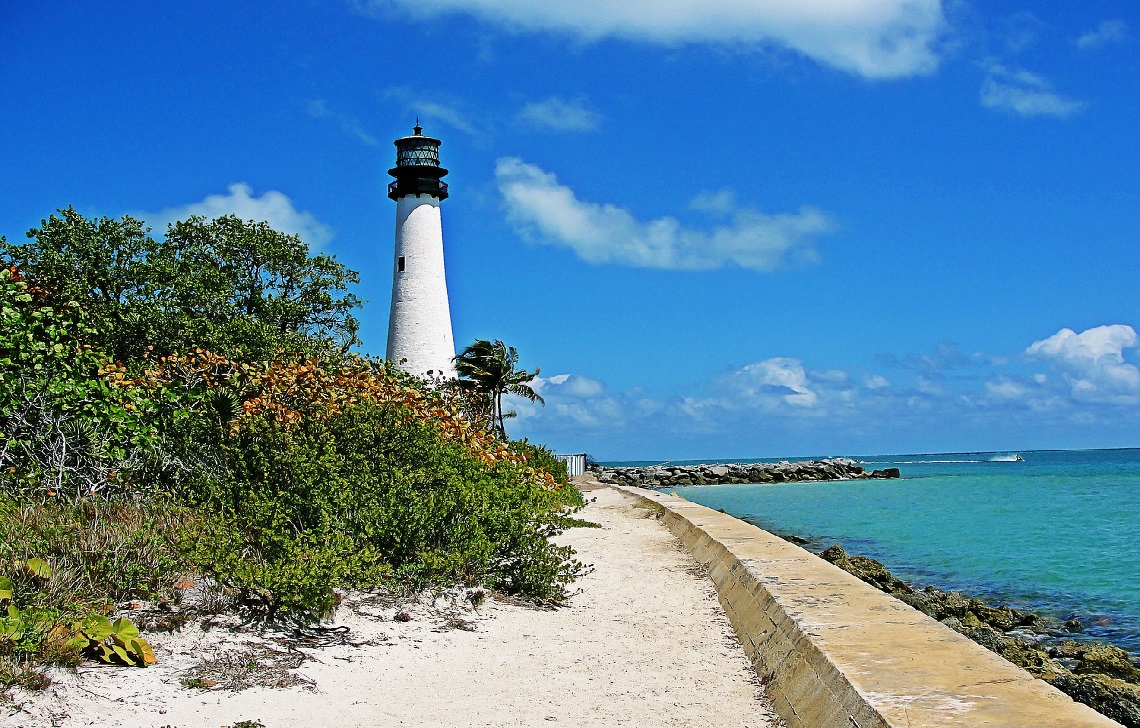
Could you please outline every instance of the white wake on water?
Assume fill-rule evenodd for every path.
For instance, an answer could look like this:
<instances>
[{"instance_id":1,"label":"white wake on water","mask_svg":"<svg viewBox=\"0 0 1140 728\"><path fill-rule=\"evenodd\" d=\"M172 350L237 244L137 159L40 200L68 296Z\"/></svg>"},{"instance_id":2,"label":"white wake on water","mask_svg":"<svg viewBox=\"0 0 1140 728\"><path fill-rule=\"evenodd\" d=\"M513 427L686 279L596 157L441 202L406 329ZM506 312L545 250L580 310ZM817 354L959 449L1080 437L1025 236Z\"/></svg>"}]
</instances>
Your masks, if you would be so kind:
<instances>
[{"instance_id":1,"label":"white wake on water","mask_svg":"<svg viewBox=\"0 0 1140 728\"><path fill-rule=\"evenodd\" d=\"M1024 460L1020 455L1016 454L1000 454L984 459L930 459L905 461L889 460L869 461L861 460L856 462L863 465L878 465L882 464L903 465L951 464L976 463L1013 462L1023 462Z\"/></svg>"}]
</instances>

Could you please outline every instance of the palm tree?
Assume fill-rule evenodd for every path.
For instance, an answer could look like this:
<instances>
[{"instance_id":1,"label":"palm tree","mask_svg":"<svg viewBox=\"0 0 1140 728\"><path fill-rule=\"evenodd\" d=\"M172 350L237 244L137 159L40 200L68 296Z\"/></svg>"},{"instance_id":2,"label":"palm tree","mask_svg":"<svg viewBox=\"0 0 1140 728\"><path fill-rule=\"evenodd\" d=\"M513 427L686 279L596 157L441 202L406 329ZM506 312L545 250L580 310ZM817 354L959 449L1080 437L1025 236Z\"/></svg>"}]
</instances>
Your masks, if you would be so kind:
<instances>
[{"instance_id":1,"label":"palm tree","mask_svg":"<svg viewBox=\"0 0 1140 728\"><path fill-rule=\"evenodd\" d=\"M503 414L502 397L504 393L514 394L530 401L544 404L544 400L529 384L541 371L537 367L533 373L515 368L518 360L517 350L513 347L508 347L500 340L492 341L477 339L454 358L459 377L477 391L490 396L492 400L492 428L505 440L506 436L504 419L515 413Z\"/></svg>"}]
</instances>

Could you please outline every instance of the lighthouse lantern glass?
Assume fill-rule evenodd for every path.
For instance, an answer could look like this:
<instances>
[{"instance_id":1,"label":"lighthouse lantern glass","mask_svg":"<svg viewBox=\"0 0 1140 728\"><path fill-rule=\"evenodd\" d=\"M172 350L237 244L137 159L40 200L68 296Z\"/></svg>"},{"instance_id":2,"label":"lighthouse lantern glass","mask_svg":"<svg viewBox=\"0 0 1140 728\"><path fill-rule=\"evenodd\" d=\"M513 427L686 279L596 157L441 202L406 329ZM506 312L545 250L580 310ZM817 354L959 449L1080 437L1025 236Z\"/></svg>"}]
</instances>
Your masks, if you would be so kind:
<instances>
[{"instance_id":1,"label":"lighthouse lantern glass","mask_svg":"<svg viewBox=\"0 0 1140 728\"><path fill-rule=\"evenodd\" d=\"M398 147L396 162L397 166L430 166L439 167L439 148L438 143L426 138L420 139L413 139L402 140Z\"/></svg>"}]
</instances>

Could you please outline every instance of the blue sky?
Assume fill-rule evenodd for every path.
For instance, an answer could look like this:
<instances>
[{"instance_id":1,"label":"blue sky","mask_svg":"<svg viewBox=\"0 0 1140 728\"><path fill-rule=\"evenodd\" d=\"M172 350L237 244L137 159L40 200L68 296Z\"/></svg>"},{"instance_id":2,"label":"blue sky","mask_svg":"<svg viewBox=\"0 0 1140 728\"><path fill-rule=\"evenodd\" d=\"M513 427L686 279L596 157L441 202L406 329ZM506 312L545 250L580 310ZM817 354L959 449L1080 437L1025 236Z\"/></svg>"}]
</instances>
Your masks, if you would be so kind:
<instances>
[{"instance_id":1,"label":"blue sky","mask_svg":"<svg viewBox=\"0 0 1140 728\"><path fill-rule=\"evenodd\" d=\"M1140 14L1133 2L1031 3L918 0L627 0L621 4L558 0L360 0L230 2L3 3L0 12L0 233L15 241L55 209L71 204L86 215L138 215L156 227L194 212L266 219L360 271L364 351L383 354L390 292L394 204L384 196L395 137L407 134L417 114L441 146L452 194L444 204L445 244L456 341L498 337L518 347L525 367L541 366L545 408L519 404L511 433L604 459L700 458L961 450L1140 446L1140 374L1137 351L1140 220Z\"/></svg>"}]
</instances>

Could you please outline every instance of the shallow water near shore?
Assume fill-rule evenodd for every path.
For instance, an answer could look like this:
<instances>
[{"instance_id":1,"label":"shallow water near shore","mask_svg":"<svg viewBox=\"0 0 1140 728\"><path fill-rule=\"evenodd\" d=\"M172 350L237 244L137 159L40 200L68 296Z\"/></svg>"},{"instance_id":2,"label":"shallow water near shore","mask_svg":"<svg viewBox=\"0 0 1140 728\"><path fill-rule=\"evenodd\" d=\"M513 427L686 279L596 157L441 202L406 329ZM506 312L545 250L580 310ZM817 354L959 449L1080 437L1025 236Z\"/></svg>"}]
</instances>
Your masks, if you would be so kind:
<instances>
[{"instance_id":1,"label":"shallow water near shore","mask_svg":"<svg viewBox=\"0 0 1140 728\"><path fill-rule=\"evenodd\" d=\"M691 486L669 489L690 500L725 511L768 530L810 539L809 548L818 551L838 541L851 553L870 556L883 562L896 576L916 584L960 590L968 594L1065 619L1075 613L1085 624L1084 636L1107 640L1140 654L1140 449L1079 451L1022 451L1023 462L1013 460L1014 453L971 453L856 457L867 469L900 467L903 479L778 484Z\"/></svg>"}]
</instances>

